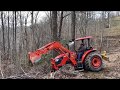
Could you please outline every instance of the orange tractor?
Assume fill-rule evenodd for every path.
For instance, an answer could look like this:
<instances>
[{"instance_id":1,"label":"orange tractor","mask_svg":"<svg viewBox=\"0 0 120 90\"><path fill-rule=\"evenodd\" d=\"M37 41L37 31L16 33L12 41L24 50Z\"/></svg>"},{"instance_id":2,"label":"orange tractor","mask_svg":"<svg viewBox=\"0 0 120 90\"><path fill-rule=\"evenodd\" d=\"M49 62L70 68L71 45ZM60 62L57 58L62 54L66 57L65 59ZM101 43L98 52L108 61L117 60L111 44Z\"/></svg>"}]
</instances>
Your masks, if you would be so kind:
<instances>
[{"instance_id":1,"label":"orange tractor","mask_svg":"<svg viewBox=\"0 0 120 90\"><path fill-rule=\"evenodd\" d=\"M92 47L90 43L92 36L88 36L86 37L78 38L69 42L68 47L68 48L65 48L61 43L56 41L49 43L46 45L40 48L33 52L29 52L28 55L29 55L29 59L30 63L34 64L40 61L43 54L47 54L50 50L52 50L56 51L59 55L54 58L51 58L51 65L52 71L54 71L58 70L58 69L66 64L70 64L74 66L75 70L83 69L96 72L102 70L103 66L103 57L100 53L99 54L97 50ZM69 50L70 45L71 46L74 45L75 41L81 41L82 45L86 46L85 47L83 51L78 51L80 50L73 51ZM79 56L80 55L82 56Z\"/></svg>"}]
</instances>

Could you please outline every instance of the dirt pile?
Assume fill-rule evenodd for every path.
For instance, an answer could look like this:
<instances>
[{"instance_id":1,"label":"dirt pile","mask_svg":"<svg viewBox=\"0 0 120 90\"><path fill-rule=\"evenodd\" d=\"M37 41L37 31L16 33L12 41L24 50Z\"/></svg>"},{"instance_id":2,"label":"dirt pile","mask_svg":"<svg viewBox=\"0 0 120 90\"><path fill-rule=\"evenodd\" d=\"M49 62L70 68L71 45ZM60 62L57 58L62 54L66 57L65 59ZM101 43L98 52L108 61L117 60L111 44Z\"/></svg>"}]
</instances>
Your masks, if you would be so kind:
<instances>
[{"instance_id":1,"label":"dirt pile","mask_svg":"<svg viewBox=\"0 0 120 90\"><path fill-rule=\"evenodd\" d=\"M51 74L50 72L48 75L47 75L42 78L45 79L75 79L79 78L84 79L85 77L84 78L84 73L77 70L76 72L74 69L74 67L69 64L68 64L64 66L55 72Z\"/></svg>"}]
</instances>

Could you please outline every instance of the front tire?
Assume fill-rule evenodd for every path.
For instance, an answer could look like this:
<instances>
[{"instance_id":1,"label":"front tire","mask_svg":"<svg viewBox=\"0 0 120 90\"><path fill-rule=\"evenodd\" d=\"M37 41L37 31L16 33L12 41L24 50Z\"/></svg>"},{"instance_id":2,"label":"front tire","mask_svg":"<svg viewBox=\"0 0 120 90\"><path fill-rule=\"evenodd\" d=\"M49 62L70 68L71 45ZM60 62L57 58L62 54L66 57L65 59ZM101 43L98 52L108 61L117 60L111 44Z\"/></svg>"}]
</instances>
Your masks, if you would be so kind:
<instances>
[{"instance_id":1,"label":"front tire","mask_svg":"<svg viewBox=\"0 0 120 90\"><path fill-rule=\"evenodd\" d=\"M102 71L103 65L102 59L101 55L95 52L93 52L89 54L88 55L85 60L84 65L85 70L96 72L100 71L101 69Z\"/></svg>"}]
</instances>

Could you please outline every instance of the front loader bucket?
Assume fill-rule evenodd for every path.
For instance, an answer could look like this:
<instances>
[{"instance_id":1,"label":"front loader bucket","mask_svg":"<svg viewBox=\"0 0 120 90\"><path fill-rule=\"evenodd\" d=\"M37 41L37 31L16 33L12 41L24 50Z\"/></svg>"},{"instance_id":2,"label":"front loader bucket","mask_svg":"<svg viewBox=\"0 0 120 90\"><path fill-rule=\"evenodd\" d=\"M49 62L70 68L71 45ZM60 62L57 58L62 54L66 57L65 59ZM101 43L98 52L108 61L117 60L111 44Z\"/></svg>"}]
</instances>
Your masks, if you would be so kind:
<instances>
[{"instance_id":1,"label":"front loader bucket","mask_svg":"<svg viewBox=\"0 0 120 90\"><path fill-rule=\"evenodd\" d=\"M38 63L41 59L41 55L38 54L33 52L29 52L28 55L29 55L29 59L32 63L33 64Z\"/></svg>"}]
</instances>

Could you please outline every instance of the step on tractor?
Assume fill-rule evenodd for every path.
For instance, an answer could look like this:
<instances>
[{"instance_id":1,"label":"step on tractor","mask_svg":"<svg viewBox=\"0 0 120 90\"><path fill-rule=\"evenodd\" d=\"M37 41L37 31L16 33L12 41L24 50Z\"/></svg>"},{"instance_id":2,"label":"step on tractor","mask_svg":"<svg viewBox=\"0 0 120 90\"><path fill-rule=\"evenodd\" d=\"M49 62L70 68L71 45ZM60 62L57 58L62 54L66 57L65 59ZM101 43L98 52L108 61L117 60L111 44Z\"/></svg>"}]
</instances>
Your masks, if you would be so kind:
<instances>
[{"instance_id":1,"label":"step on tractor","mask_svg":"<svg viewBox=\"0 0 120 90\"><path fill-rule=\"evenodd\" d=\"M40 61L42 56L42 55L46 54L51 50L53 50L57 52L58 54L59 55L54 58L49 59L51 60L51 71L55 71L60 69L59 68L67 64L71 64L75 69L75 70L79 70L83 69L84 70L97 72L101 70L102 70L103 66L103 58L107 57L106 56L101 54L98 50L93 48L91 44L92 38L94 37L90 36L86 36L86 37L79 38L69 41L68 45L67 43L67 48L63 46L60 42L56 41L54 41L50 43L49 43L33 52L29 52L28 54L29 58L29 62L33 65L34 65ZM84 45L84 50L82 51L77 50L71 51L69 48L74 45L76 41L80 41L81 44ZM82 56L79 56L80 55Z\"/></svg>"}]
</instances>

